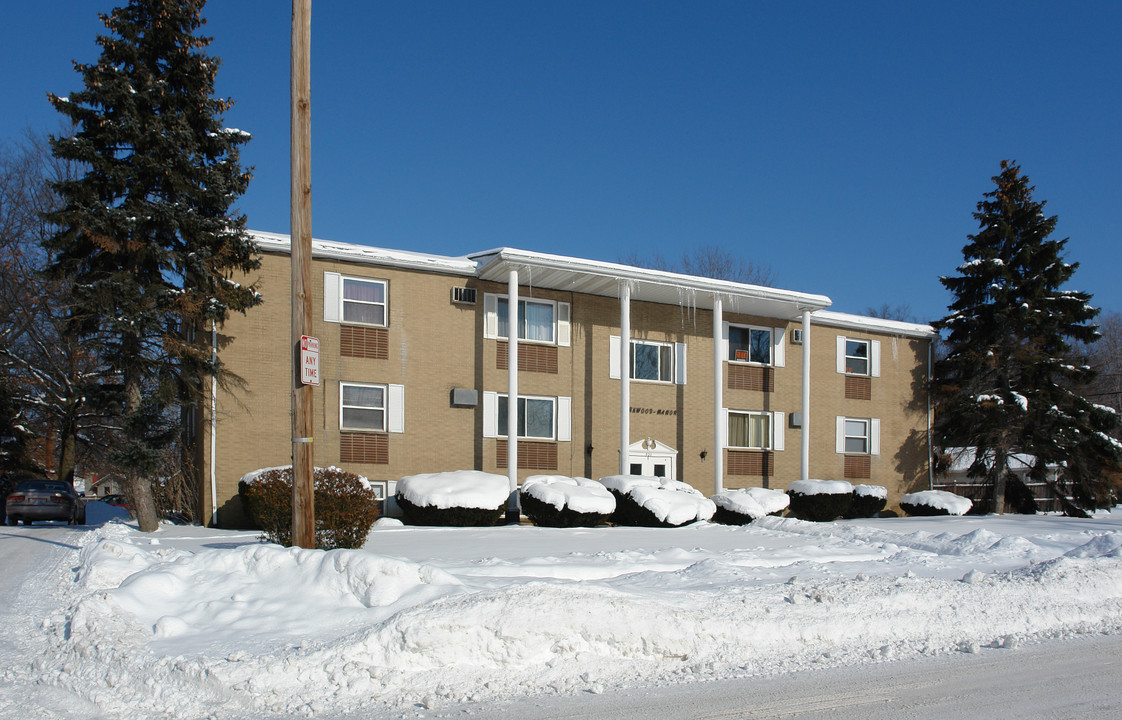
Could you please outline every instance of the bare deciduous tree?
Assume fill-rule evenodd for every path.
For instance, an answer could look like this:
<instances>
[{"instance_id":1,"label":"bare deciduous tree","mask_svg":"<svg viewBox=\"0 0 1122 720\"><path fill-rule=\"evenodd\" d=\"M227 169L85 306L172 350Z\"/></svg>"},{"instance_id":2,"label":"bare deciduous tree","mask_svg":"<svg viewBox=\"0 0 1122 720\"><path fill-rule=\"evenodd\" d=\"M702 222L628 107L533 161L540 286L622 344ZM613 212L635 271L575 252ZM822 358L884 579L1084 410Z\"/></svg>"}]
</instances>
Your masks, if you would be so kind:
<instances>
[{"instance_id":1,"label":"bare deciduous tree","mask_svg":"<svg viewBox=\"0 0 1122 720\"><path fill-rule=\"evenodd\" d=\"M678 261L670 261L658 252L646 253L632 252L620 258L621 263L658 270L731 281L745 284L774 287L777 281L777 277L770 267L742 257L719 245L706 244L684 253Z\"/></svg>"}]
</instances>

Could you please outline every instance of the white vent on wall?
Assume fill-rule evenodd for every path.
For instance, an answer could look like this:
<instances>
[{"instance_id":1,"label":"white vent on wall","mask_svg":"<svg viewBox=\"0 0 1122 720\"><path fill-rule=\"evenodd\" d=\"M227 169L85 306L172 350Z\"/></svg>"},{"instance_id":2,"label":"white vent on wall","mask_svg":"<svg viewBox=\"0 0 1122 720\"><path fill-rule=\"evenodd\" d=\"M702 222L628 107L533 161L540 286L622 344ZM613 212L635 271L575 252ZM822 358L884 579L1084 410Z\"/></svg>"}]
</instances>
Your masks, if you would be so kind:
<instances>
[{"instance_id":1,"label":"white vent on wall","mask_svg":"<svg viewBox=\"0 0 1122 720\"><path fill-rule=\"evenodd\" d=\"M792 342L794 343L801 344L803 340L803 333L802 329L792 329Z\"/></svg>"},{"instance_id":2,"label":"white vent on wall","mask_svg":"<svg viewBox=\"0 0 1122 720\"><path fill-rule=\"evenodd\" d=\"M476 288L462 287L452 287L452 303L475 304L477 295Z\"/></svg>"}]
</instances>

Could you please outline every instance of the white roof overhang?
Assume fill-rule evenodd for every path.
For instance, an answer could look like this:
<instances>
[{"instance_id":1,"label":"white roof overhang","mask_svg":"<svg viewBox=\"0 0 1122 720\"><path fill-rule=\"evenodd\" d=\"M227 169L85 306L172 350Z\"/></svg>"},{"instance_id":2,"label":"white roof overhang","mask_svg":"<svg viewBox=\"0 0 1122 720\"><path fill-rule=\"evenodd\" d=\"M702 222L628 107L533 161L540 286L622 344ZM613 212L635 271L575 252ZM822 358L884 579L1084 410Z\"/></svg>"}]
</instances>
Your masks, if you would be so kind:
<instances>
[{"instance_id":1,"label":"white roof overhang","mask_svg":"<svg viewBox=\"0 0 1122 720\"><path fill-rule=\"evenodd\" d=\"M478 263L477 277L486 281L506 282L512 269L520 272L519 283L541 288L616 298L621 296L624 285L630 286L632 300L712 310L715 298L722 298L724 312L794 320L805 310L814 311L828 307L832 301L824 295L810 294L605 262L531 252L508 248L502 248L468 256Z\"/></svg>"}]
</instances>

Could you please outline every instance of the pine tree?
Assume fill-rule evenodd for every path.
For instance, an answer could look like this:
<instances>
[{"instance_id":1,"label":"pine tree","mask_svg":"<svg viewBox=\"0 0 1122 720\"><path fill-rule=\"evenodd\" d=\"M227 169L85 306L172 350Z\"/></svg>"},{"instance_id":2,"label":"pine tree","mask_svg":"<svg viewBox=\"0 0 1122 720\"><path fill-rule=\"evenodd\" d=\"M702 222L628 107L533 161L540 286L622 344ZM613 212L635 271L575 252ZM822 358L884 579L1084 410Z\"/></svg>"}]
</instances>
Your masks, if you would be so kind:
<instances>
[{"instance_id":1,"label":"pine tree","mask_svg":"<svg viewBox=\"0 0 1122 720\"><path fill-rule=\"evenodd\" d=\"M254 289L232 282L231 276L257 268L258 261L245 229L245 217L232 211L232 203L246 190L251 174L239 164L240 146L250 138L245 132L223 128L219 120L233 101L212 97L218 60L202 52L211 39L196 34L205 22L199 15L206 0L132 0L100 18L110 33L97 38L101 54L94 64L75 64L85 87L67 98L50 95L50 101L77 129L71 137L51 138L52 152L60 159L77 163L85 171L53 185L63 205L47 217L60 230L44 243L54 260L49 272L69 282L69 330L97 353L115 382L109 389L121 436L118 458L126 468L141 530L155 530L157 523L149 478L171 437L162 421L178 403L197 401L203 377L221 370L211 359L206 323L222 323L231 311L244 311L261 301Z\"/></svg>"},{"instance_id":2,"label":"pine tree","mask_svg":"<svg viewBox=\"0 0 1122 720\"><path fill-rule=\"evenodd\" d=\"M1091 320L1098 314L1087 293L1062 289L1079 265L1065 262L1062 253L1067 240L1049 240L1058 218L1044 216L1044 202L1034 202L1028 179L1013 162L1003 160L994 191L985 193L974 214L981 228L963 249L965 262L958 267L959 276L940 279L955 298L946 317L934 324L945 334L947 356L935 364L932 389L937 409L934 429L938 445L972 447L975 452L969 476L986 479L994 488L994 511L1003 513L1009 479L1017 480L1009 468L1010 455L1020 452L1035 458L1030 477L1048 482L1069 513L1076 514L1109 501L1102 474L1118 462L1119 446L1108 434L1118 421L1111 409L1093 404L1080 393L1095 376L1088 364L1069 362L1073 345L1093 343L1099 335ZM1047 466L1060 466L1059 481L1049 481Z\"/></svg>"}]
</instances>

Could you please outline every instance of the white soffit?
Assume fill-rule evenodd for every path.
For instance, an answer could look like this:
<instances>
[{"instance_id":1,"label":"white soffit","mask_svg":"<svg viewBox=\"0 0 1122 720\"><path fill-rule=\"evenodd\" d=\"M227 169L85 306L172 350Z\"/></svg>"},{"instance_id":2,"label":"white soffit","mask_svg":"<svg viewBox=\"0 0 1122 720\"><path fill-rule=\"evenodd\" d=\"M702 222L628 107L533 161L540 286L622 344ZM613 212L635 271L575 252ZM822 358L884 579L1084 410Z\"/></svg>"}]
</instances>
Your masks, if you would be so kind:
<instances>
[{"instance_id":1,"label":"white soffit","mask_svg":"<svg viewBox=\"0 0 1122 720\"><path fill-rule=\"evenodd\" d=\"M766 317L798 320L804 310L817 311L829 306L831 302L827 296L804 293L604 262L502 248L468 256L480 263L476 276L483 280L505 283L511 269L520 271L520 283L541 288L619 298L624 282L632 287L631 300L712 310L715 296L722 298L725 313L758 315Z\"/></svg>"}]
</instances>

